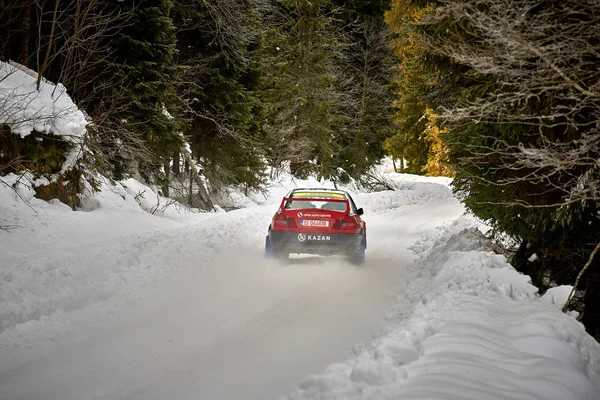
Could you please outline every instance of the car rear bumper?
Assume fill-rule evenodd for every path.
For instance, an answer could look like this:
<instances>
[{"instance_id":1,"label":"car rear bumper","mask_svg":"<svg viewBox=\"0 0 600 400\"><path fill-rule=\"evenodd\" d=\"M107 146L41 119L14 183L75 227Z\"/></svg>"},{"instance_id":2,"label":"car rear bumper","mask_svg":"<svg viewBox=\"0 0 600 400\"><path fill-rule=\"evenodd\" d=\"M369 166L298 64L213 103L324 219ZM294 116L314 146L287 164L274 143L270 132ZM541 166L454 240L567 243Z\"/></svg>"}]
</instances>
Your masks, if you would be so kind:
<instances>
[{"instance_id":1,"label":"car rear bumper","mask_svg":"<svg viewBox=\"0 0 600 400\"><path fill-rule=\"evenodd\" d=\"M305 253L325 255L331 255L336 254L345 255L350 251L357 248L363 240L364 233L356 234L331 234L281 231L269 230L269 240L274 250L280 253Z\"/></svg>"}]
</instances>

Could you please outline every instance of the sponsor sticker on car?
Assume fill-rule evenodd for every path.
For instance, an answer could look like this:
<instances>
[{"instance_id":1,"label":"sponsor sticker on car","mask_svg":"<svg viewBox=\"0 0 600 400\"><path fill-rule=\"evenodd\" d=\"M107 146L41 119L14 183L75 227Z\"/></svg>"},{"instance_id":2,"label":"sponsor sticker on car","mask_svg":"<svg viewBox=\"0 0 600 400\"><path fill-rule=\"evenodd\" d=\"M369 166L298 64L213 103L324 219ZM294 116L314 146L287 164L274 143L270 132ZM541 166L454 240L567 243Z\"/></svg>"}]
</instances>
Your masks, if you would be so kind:
<instances>
[{"instance_id":1,"label":"sponsor sticker on car","mask_svg":"<svg viewBox=\"0 0 600 400\"><path fill-rule=\"evenodd\" d=\"M304 218L302 217L313 218L331 218L331 214L317 213L304 213L301 212L297 213L298 218Z\"/></svg>"},{"instance_id":2,"label":"sponsor sticker on car","mask_svg":"<svg viewBox=\"0 0 600 400\"><path fill-rule=\"evenodd\" d=\"M307 235L300 233L297 238L299 239L297 240L301 242L310 241L331 241L331 236L329 235L316 235L318 234L311 235Z\"/></svg>"},{"instance_id":3,"label":"sponsor sticker on car","mask_svg":"<svg viewBox=\"0 0 600 400\"><path fill-rule=\"evenodd\" d=\"M329 225L329 221L325 220L301 220L300 222L302 226L317 227L328 227Z\"/></svg>"}]
</instances>

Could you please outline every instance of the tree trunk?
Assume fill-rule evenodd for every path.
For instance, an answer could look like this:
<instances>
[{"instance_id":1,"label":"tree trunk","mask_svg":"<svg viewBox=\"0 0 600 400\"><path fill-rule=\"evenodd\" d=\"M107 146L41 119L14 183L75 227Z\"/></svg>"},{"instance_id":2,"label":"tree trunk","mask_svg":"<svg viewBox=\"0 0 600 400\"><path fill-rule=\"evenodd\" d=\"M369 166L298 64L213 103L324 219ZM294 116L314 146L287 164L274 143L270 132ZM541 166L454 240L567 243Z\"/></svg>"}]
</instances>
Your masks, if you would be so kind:
<instances>
[{"instance_id":1,"label":"tree trunk","mask_svg":"<svg viewBox=\"0 0 600 400\"><path fill-rule=\"evenodd\" d=\"M392 157L393 166L394 172L398 172L395 160L395 157Z\"/></svg>"},{"instance_id":2,"label":"tree trunk","mask_svg":"<svg viewBox=\"0 0 600 400\"><path fill-rule=\"evenodd\" d=\"M163 191L163 196L168 197L169 197L169 193L170 173L170 167L168 162L167 161L164 165L165 175L162 191Z\"/></svg>"},{"instance_id":3,"label":"tree trunk","mask_svg":"<svg viewBox=\"0 0 600 400\"><path fill-rule=\"evenodd\" d=\"M600 297L597 292L598 286L591 282L597 282L597 280L600 276L595 276L596 279L591 279L586 289L584 310L581 322L584 324L587 332L597 340L600 340Z\"/></svg>"},{"instance_id":4,"label":"tree trunk","mask_svg":"<svg viewBox=\"0 0 600 400\"><path fill-rule=\"evenodd\" d=\"M181 172L180 161L180 153L179 149L178 149L174 151L173 158L173 165L172 170L173 168L173 173L177 176L179 176Z\"/></svg>"},{"instance_id":5,"label":"tree trunk","mask_svg":"<svg viewBox=\"0 0 600 400\"><path fill-rule=\"evenodd\" d=\"M189 168L188 169L186 164L186 166L186 172L189 172L189 183L188 200L188 204L192 207L194 207L193 200L193 178L191 170Z\"/></svg>"},{"instance_id":6,"label":"tree trunk","mask_svg":"<svg viewBox=\"0 0 600 400\"><path fill-rule=\"evenodd\" d=\"M50 34L47 47L45 56L42 64L39 70L37 80L37 89L39 92L42 77L44 73L50 62L50 55L54 37L54 30L55 32L57 13L59 4L59 0L56 0L53 15L51 27Z\"/></svg>"},{"instance_id":7,"label":"tree trunk","mask_svg":"<svg viewBox=\"0 0 600 400\"><path fill-rule=\"evenodd\" d=\"M580 271L576 278L575 282L573 286L567 301L563 308L563 312L567 311L570 307L574 296L578 288L578 286L583 276L590 266L591 265L596 254L600 249L600 242L598 242L593 250L590 255L586 263ZM586 304L587 306L587 301Z\"/></svg>"},{"instance_id":8,"label":"tree trunk","mask_svg":"<svg viewBox=\"0 0 600 400\"><path fill-rule=\"evenodd\" d=\"M190 171L190 199L192 199L192 180L195 181L198 186L198 198L200 201L201 207L210 211L214 211L214 206L208 195L208 192L205 186L197 172L195 166L196 164L188 152L183 152L183 156L185 157L187 163L189 163Z\"/></svg>"},{"instance_id":9,"label":"tree trunk","mask_svg":"<svg viewBox=\"0 0 600 400\"><path fill-rule=\"evenodd\" d=\"M19 59L19 63L29 67L28 63L29 57L29 48L31 25L32 5L26 5L24 11L22 23L22 33L20 50Z\"/></svg>"}]
</instances>

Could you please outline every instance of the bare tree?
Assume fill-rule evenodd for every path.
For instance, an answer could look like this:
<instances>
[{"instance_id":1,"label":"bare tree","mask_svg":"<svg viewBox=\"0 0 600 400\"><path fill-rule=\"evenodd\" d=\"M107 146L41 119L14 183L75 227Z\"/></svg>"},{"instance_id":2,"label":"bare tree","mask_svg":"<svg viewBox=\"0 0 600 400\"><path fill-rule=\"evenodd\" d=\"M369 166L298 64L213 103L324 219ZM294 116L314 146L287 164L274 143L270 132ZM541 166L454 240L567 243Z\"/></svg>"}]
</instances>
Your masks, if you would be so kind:
<instances>
[{"instance_id":1,"label":"bare tree","mask_svg":"<svg viewBox=\"0 0 600 400\"><path fill-rule=\"evenodd\" d=\"M91 97L94 91L98 92L101 88L96 88L95 79L86 79L81 77L87 72L98 67L102 62L102 56L108 57L112 52L109 42L112 37L116 35L124 28L132 23L131 18L135 12L135 8L122 12L119 7L110 7L109 3L103 4L98 0L78 0L69 2L65 5L57 0L52 11L45 11L46 0L33 0L37 8L38 44L37 56L38 74L38 89L42 78L48 67L55 62L60 62L60 71L57 81L67 87L75 95L86 91L86 97ZM50 22L50 32L46 35L41 27ZM45 55L40 59L41 50L45 44ZM102 76L102 71L98 71L98 76Z\"/></svg>"},{"instance_id":2,"label":"bare tree","mask_svg":"<svg viewBox=\"0 0 600 400\"><path fill-rule=\"evenodd\" d=\"M198 203L201 207L211 211L215 209L210 198L206 189L206 184L201 180L200 173L201 169L194 160L190 151L183 151L182 153L184 157L189 164L189 182L190 186L188 194L189 194L189 204L192 206ZM194 201L193 196L194 191L192 186L195 182L197 186L197 196L198 202Z\"/></svg>"},{"instance_id":3,"label":"bare tree","mask_svg":"<svg viewBox=\"0 0 600 400\"><path fill-rule=\"evenodd\" d=\"M50 63L50 56L54 43L54 34L57 23L57 16L59 5L59 0L55 0L55 3L50 22L51 26L48 40L47 41L45 55L41 64L39 64L39 54L38 57L38 74L36 86L39 91L42 77L44 73L48 67ZM42 20L40 20L38 26L39 32L41 37ZM39 15L43 15L43 10L40 11ZM37 5L42 9L42 5ZM41 48L37 50L41 51Z\"/></svg>"},{"instance_id":4,"label":"bare tree","mask_svg":"<svg viewBox=\"0 0 600 400\"><path fill-rule=\"evenodd\" d=\"M15 60L22 64L27 64L30 54L31 26L34 21L33 11L34 5L37 0L3 0L0 6L0 35L3 39L0 45L0 58L4 61L11 59ZM17 53L9 55L11 52L11 48ZM18 47L14 45L18 43Z\"/></svg>"}]
</instances>

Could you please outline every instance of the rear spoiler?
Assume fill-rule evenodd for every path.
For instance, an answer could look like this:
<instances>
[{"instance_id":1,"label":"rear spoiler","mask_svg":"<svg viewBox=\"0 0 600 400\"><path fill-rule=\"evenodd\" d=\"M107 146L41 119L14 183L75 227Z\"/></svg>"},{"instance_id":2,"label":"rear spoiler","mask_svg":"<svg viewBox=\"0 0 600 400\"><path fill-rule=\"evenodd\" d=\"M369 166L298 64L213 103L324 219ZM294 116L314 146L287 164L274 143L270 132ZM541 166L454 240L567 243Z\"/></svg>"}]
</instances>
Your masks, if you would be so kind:
<instances>
[{"instance_id":1,"label":"rear spoiler","mask_svg":"<svg viewBox=\"0 0 600 400\"><path fill-rule=\"evenodd\" d=\"M325 202L323 201L330 202L348 202L348 199L325 198L321 197L322 198L302 197L284 197L282 201L282 203L288 201L308 201Z\"/></svg>"}]
</instances>

